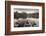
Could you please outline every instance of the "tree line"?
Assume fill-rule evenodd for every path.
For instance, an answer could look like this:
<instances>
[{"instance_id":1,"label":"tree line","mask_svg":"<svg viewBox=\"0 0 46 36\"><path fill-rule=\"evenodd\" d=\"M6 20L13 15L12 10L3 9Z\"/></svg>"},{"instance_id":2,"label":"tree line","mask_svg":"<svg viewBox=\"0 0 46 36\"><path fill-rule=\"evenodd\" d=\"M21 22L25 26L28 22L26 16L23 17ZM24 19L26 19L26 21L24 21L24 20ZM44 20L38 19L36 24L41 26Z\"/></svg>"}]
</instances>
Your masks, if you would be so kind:
<instances>
[{"instance_id":1,"label":"tree line","mask_svg":"<svg viewBox=\"0 0 46 36\"><path fill-rule=\"evenodd\" d=\"M30 13L28 14L24 12L20 13L19 14L16 10L16 12L14 12L14 18L18 19L19 18L24 18L22 19L29 18L39 18L39 13L31 13L33 14Z\"/></svg>"}]
</instances>

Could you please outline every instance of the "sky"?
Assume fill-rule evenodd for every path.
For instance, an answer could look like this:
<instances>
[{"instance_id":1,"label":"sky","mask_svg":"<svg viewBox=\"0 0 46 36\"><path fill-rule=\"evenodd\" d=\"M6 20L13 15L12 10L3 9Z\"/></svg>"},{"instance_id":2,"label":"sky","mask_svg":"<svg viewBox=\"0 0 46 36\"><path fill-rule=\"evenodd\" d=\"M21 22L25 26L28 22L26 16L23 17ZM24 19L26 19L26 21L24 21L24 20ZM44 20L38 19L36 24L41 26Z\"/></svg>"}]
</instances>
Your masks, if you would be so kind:
<instances>
[{"instance_id":1,"label":"sky","mask_svg":"<svg viewBox=\"0 0 46 36\"><path fill-rule=\"evenodd\" d=\"M19 8L21 9L17 8L13 10L15 11L14 12L18 11L18 13L23 13L21 12L30 13L38 13L39 11L39 9L23 9Z\"/></svg>"}]
</instances>

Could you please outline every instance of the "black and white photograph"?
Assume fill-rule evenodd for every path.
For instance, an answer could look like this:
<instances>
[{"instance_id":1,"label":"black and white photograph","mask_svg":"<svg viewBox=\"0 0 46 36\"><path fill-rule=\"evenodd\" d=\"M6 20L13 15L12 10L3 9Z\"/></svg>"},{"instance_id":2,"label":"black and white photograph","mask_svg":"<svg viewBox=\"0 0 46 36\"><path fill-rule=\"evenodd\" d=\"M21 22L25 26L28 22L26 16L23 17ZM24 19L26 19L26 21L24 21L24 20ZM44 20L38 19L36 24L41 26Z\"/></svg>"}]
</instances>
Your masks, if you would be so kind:
<instances>
[{"instance_id":1,"label":"black and white photograph","mask_svg":"<svg viewBox=\"0 0 46 36\"><path fill-rule=\"evenodd\" d=\"M14 8L14 27L39 27L39 9L33 9L29 8L31 9L27 8L28 9L24 8Z\"/></svg>"}]
</instances>

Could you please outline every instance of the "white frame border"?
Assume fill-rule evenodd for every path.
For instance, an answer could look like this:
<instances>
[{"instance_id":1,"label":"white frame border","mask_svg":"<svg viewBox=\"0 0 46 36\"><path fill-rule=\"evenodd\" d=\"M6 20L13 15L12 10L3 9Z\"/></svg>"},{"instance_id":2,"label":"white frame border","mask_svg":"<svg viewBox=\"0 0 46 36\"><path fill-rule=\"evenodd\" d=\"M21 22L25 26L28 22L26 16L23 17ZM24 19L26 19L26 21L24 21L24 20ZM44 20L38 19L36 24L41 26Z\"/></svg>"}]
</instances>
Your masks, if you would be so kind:
<instances>
[{"instance_id":1,"label":"white frame border","mask_svg":"<svg viewBox=\"0 0 46 36\"><path fill-rule=\"evenodd\" d=\"M11 5L11 32L15 31L23 31L34 30L42 30L42 7L40 6L24 6L20 5L22 6L18 5ZM13 9L15 8L27 8L31 9L29 8L33 9L31 8L35 9L39 9L39 27L30 27L24 28L26 27L22 28L24 27L20 28L14 28L14 10ZM18 29L19 29L20 30L18 30Z\"/></svg>"}]
</instances>

